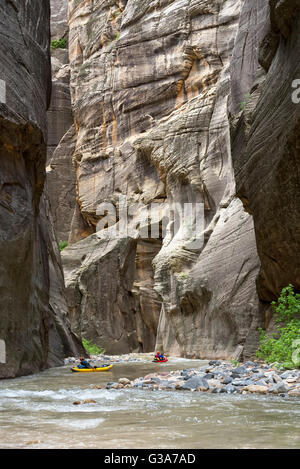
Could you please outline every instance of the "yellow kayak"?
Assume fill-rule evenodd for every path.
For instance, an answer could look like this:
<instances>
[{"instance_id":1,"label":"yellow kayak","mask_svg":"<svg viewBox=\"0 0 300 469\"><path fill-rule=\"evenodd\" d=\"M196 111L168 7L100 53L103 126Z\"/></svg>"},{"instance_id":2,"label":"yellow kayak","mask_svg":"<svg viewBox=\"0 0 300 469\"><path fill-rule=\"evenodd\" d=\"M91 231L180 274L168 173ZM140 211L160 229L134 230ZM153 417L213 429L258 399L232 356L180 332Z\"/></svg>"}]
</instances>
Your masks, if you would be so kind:
<instances>
[{"instance_id":1,"label":"yellow kayak","mask_svg":"<svg viewBox=\"0 0 300 469\"><path fill-rule=\"evenodd\" d=\"M91 372L101 372L108 371L114 366L112 365L106 365L102 367L86 368L82 368L74 367L70 369L74 372L84 372L82 373Z\"/></svg>"}]
</instances>

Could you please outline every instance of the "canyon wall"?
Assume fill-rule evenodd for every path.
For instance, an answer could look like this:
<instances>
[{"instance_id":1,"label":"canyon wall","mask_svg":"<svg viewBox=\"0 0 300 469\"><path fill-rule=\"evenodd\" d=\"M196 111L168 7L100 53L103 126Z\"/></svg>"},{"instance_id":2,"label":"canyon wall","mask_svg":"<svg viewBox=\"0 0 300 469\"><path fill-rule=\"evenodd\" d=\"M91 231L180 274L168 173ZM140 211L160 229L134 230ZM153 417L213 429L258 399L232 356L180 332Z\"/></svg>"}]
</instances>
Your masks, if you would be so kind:
<instances>
[{"instance_id":1,"label":"canyon wall","mask_svg":"<svg viewBox=\"0 0 300 469\"><path fill-rule=\"evenodd\" d=\"M51 0L51 16L50 20L51 46L52 90L51 100L47 115L48 130L47 149L47 181L54 226L58 242L68 241L76 196L76 180L74 167L72 161L75 143L75 131L72 112L70 92L70 73L68 51L68 24L67 20L68 0ZM53 47L54 41L61 41L66 40L66 47Z\"/></svg>"},{"instance_id":2,"label":"canyon wall","mask_svg":"<svg viewBox=\"0 0 300 469\"><path fill-rule=\"evenodd\" d=\"M62 253L72 323L76 331L94 340L111 352L134 350L153 350L155 346L172 353L188 356L229 357L242 347L250 354L257 339L257 325L261 325L263 316L256 291L255 280L259 267L252 218L244 211L241 201L236 198L230 151L230 140L227 107L230 91L230 62L240 19L240 1L162 1L134 1L69 2L69 50L71 77L71 95L76 137L73 161L75 166L77 196L69 240L72 245ZM181 208L187 202L204 205L204 243L195 249L190 247L193 235L150 238L136 228L144 224L144 209L155 202L159 208L158 221L170 216L167 209L175 203ZM130 230L119 239L111 228L98 230L102 215L97 208L102 202L113 203L120 213L120 195L126 198L128 206L135 207L129 221ZM179 233L186 222L181 219Z\"/></svg>"},{"instance_id":3,"label":"canyon wall","mask_svg":"<svg viewBox=\"0 0 300 469\"><path fill-rule=\"evenodd\" d=\"M68 13L70 86L73 124L60 141L51 161L52 179L49 190L59 214L56 221L61 236L68 236L69 246L62 254L71 324L77 333L94 341L111 353L160 349L168 353L189 357L217 358L248 357L253 356L258 344L258 328L268 325L271 300L277 297L282 287L291 282L298 288L299 276L296 252L299 245L296 209L299 193L299 178L296 171L299 146L299 109L291 100L291 81L297 78L300 60L297 56L299 32L298 2L294 0L151 0L70 0ZM201 208L199 212L184 213L186 205ZM122 213L128 211L127 226L123 222ZM149 222L149 212L155 215ZM197 224L200 213L201 227Z\"/></svg>"},{"instance_id":4,"label":"canyon wall","mask_svg":"<svg viewBox=\"0 0 300 469\"><path fill-rule=\"evenodd\" d=\"M0 339L6 343L6 363L0 363L0 378L6 378L35 372L48 367L62 364L64 356L77 354L81 346L79 340L70 330L62 270L58 248L52 225L51 215L47 193L44 189L45 180L47 127L46 112L50 100L51 86L51 77L49 47L49 22L50 10L48 1L31 0L26 2L19 0L3 0L0 5L0 34L1 38L0 51L0 77L6 88L6 96L2 95L0 106L0 262Z\"/></svg>"},{"instance_id":5,"label":"canyon wall","mask_svg":"<svg viewBox=\"0 0 300 469\"><path fill-rule=\"evenodd\" d=\"M232 151L238 195L243 202L245 209L253 216L257 243L261 266L257 284L259 298L265 302L269 302L278 298L282 288L292 283L296 290L300 290L300 265L299 261L300 243L300 183L299 179L300 169L300 100L296 88L300 89L300 2L296 0L271 0L269 21L256 53L261 69L243 91L249 94L243 114L232 122ZM232 72L235 76L240 68L238 63L233 63ZM243 84L246 71L242 70L240 76ZM234 86L232 95L235 97L239 90Z\"/></svg>"}]
</instances>

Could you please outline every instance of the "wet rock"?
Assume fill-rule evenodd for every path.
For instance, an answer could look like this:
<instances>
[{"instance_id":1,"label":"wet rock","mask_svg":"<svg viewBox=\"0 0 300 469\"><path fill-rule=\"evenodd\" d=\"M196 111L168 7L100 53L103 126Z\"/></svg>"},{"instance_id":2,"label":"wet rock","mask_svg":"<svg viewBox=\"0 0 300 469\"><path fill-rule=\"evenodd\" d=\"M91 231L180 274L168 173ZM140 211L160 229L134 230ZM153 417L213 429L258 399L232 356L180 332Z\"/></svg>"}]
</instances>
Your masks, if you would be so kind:
<instances>
[{"instance_id":1,"label":"wet rock","mask_svg":"<svg viewBox=\"0 0 300 469\"><path fill-rule=\"evenodd\" d=\"M213 368L206 366L202 367L199 369L199 371L205 373L207 373ZM183 370L188 372L190 370Z\"/></svg>"},{"instance_id":2,"label":"wet rock","mask_svg":"<svg viewBox=\"0 0 300 469\"><path fill-rule=\"evenodd\" d=\"M142 382L145 384L152 384L153 383L153 379L147 379Z\"/></svg>"},{"instance_id":3,"label":"wet rock","mask_svg":"<svg viewBox=\"0 0 300 469\"><path fill-rule=\"evenodd\" d=\"M208 382L209 388L222 387L222 384L220 380L216 379L212 378L214 379L209 379Z\"/></svg>"},{"instance_id":4,"label":"wet rock","mask_svg":"<svg viewBox=\"0 0 300 469\"><path fill-rule=\"evenodd\" d=\"M294 397L300 397L300 387L296 387L298 388L293 389L288 392L288 395Z\"/></svg>"},{"instance_id":5,"label":"wet rock","mask_svg":"<svg viewBox=\"0 0 300 469\"><path fill-rule=\"evenodd\" d=\"M115 382L109 382L108 384L107 382L106 389L117 389L119 385L119 383Z\"/></svg>"},{"instance_id":6,"label":"wet rock","mask_svg":"<svg viewBox=\"0 0 300 469\"><path fill-rule=\"evenodd\" d=\"M280 375L281 380L282 379L286 379L294 377L296 375L295 371L286 371Z\"/></svg>"},{"instance_id":7,"label":"wet rock","mask_svg":"<svg viewBox=\"0 0 300 469\"><path fill-rule=\"evenodd\" d=\"M256 381L255 379L255 385L260 386L265 386L267 385L267 381L265 380L260 380Z\"/></svg>"},{"instance_id":8,"label":"wet rock","mask_svg":"<svg viewBox=\"0 0 300 469\"><path fill-rule=\"evenodd\" d=\"M270 393L279 394L288 392L291 389L288 386L283 383L278 383L274 385L269 389L269 391Z\"/></svg>"},{"instance_id":9,"label":"wet rock","mask_svg":"<svg viewBox=\"0 0 300 469\"><path fill-rule=\"evenodd\" d=\"M119 381L120 384L125 385L130 384L131 381L127 378L120 378Z\"/></svg>"},{"instance_id":10,"label":"wet rock","mask_svg":"<svg viewBox=\"0 0 300 469\"><path fill-rule=\"evenodd\" d=\"M220 393L224 393L226 392L225 388L219 387L220 388L215 388L211 389L211 393L215 393L219 394Z\"/></svg>"},{"instance_id":11,"label":"wet rock","mask_svg":"<svg viewBox=\"0 0 300 469\"><path fill-rule=\"evenodd\" d=\"M98 403L95 400L91 399L87 399L82 401L77 401L73 402L73 405L90 404L93 403Z\"/></svg>"},{"instance_id":12,"label":"wet rock","mask_svg":"<svg viewBox=\"0 0 300 469\"><path fill-rule=\"evenodd\" d=\"M225 385L230 384L233 380L234 379L228 376L227 376L223 379L222 383Z\"/></svg>"},{"instance_id":13,"label":"wet rock","mask_svg":"<svg viewBox=\"0 0 300 469\"><path fill-rule=\"evenodd\" d=\"M257 364L255 362L251 361L248 360L245 364L245 366L247 366L250 367L248 366L255 367Z\"/></svg>"},{"instance_id":14,"label":"wet rock","mask_svg":"<svg viewBox=\"0 0 300 469\"><path fill-rule=\"evenodd\" d=\"M272 376L274 382L277 383L282 383L283 381L282 377L281 377L278 375L274 373Z\"/></svg>"},{"instance_id":15,"label":"wet rock","mask_svg":"<svg viewBox=\"0 0 300 469\"><path fill-rule=\"evenodd\" d=\"M292 377L294 378L288 378L286 379L286 383L292 384L294 383L298 383L300 382L300 378L296 377Z\"/></svg>"},{"instance_id":16,"label":"wet rock","mask_svg":"<svg viewBox=\"0 0 300 469\"><path fill-rule=\"evenodd\" d=\"M215 374L214 376L214 373L208 373L205 375L205 379L207 380L210 380L214 378Z\"/></svg>"},{"instance_id":17,"label":"wet rock","mask_svg":"<svg viewBox=\"0 0 300 469\"><path fill-rule=\"evenodd\" d=\"M255 373L255 378L256 380L265 378L266 376L265 374L258 371Z\"/></svg>"},{"instance_id":18,"label":"wet rock","mask_svg":"<svg viewBox=\"0 0 300 469\"><path fill-rule=\"evenodd\" d=\"M171 390L176 389L176 384L174 383L168 383L166 387L166 389L170 389Z\"/></svg>"},{"instance_id":19,"label":"wet rock","mask_svg":"<svg viewBox=\"0 0 300 469\"><path fill-rule=\"evenodd\" d=\"M236 387L231 384L228 384L225 388L226 393L230 394L235 393L237 392Z\"/></svg>"},{"instance_id":20,"label":"wet rock","mask_svg":"<svg viewBox=\"0 0 300 469\"><path fill-rule=\"evenodd\" d=\"M29 441L24 444L28 445L34 445L42 443L42 441L38 440L31 440L33 441Z\"/></svg>"},{"instance_id":21,"label":"wet rock","mask_svg":"<svg viewBox=\"0 0 300 469\"><path fill-rule=\"evenodd\" d=\"M205 392L209 390L210 389L205 386L198 386L196 390L200 392Z\"/></svg>"},{"instance_id":22,"label":"wet rock","mask_svg":"<svg viewBox=\"0 0 300 469\"><path fill-rule=\"evenodd\" d=\"M243 391L245 391L251 393L267 394L268 392L268 386L258 385L249 385L245 387L244 386Z\"/></svg>"},{"instance_id":23,"label":"wet rock","mask_svg":"<svg viewBox=\"0 0 300 469\"><path fill-rule=\"evenodd\" d=\"M273 376L270 376L268 377L264 380L266 384L272 384L272 386L275 382L273 378Z\"/></svg>"},{"instance_id":24,"label":"wet rock","mask_svg":"<svg viewBox=\"0 0 300 469\"><path fill-rule=\"evenodd\" d=\"M233 380L231 384L234 386L246 386L254 384L254 383L250 381L252 380L240 380L234 379L236 380Z\"/></svg>"},{"instance_id":25,"label":"wet rock","mask_svg":"<svg viewBox=\"0 0 300 469\"><path fill-rule=\"evenodd\" d=\"M185 389L194 390L200 387L207 389L205 390L209 389L209 387L208 383L205 378L198 376L194 376L190 378L183 384L181 389Z\"/></svg>"},{"instance_id":26,"label":"wet rock","mask_svg":"<svg viewBox=\"0 0 300 469\"><path fill-rule=\"evenodd\" d=\"M237 379L240 378L240 374L238 373L233 372L232 371L231 376L233 379Z\"/></svg>"},{"instance_id":27,"label":"wet rock","mask_svg":"<svg viewBox=\"0 0 300 469\"><path fill-rule=\"evenodd\" d=\"M178 383L175 385L175 389L177 390L181 390L183 385L183 383Z\"/></svg>"},{"instance_id":28,"label":"wet rock","mask_svg":"<svg viewBox=\"0 0 300 469\"><path fill-rule=\"evenodd\" d=\"M247 372L246 367L242 366L243 367L238 367L232 370L232 374L234 374L241 375L246 373Z\"/></svg>"},{"instance_id":29,"label":"wet rock","mask_svg":"<svg viewBox=\"0 0 300 469\"><path fill-rule=\"evenodd\" d=\"M209 360L209 365L212 366L217 366L221 365L221 362L217 360L211 360L210 362Z\"/></svg>"}]
</instances>

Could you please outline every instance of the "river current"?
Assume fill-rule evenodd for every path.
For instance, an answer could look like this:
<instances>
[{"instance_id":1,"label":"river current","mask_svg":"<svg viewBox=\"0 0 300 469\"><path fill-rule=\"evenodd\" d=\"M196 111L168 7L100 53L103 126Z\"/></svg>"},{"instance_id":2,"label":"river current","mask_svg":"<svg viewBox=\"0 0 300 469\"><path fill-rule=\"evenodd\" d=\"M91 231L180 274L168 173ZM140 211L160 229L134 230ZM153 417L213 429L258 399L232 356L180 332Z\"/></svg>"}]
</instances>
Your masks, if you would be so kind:
<instances>
[{"instance_id":1,"label":"river current","mask_svg":"<svg viewBox=\"0 0 300 469\"><path fill-rule=\"evenodd\" d=\"M171 358L169 362L163 365L152 363L148 360L138 362L116 363L111 371L103 373L72 373L69 366L54 368L32 376L0 381L0 448L32 448L67 449L71 448L140 449L171 449L234 448L300 448L300 399L273 396L212 394L186 391L155 391L136 389L109 390L90 388L95 385L104 385L109 381L116 381L123 376L131 379L161 370L172 370L198 367L208 362ZM92 399L97 403L74 405L73 401Z\"/></svg>"}]
</instances>

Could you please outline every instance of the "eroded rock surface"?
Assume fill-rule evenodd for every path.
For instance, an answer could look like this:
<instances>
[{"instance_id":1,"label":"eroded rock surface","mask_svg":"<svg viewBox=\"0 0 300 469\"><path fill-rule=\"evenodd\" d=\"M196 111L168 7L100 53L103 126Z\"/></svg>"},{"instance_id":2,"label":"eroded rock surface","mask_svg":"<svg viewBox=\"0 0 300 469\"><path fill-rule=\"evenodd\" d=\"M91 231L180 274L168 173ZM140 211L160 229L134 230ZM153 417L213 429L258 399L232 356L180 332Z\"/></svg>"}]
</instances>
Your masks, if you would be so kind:
<instances>
[{"instance_id":1,"label":"eroded rock surface","mask_svg":"<svg viewBox=\"0 0 300 469\"><path fill-rule=\"evenodd\" d=\"M46 111L49 104L51 81L49 49L49 17L50 13L48 1L31 0L26 2L17 0L0 2L0 60L1 64L0 77L6 84L6 101L0 104L0 291L0 339L6 342L6 364L0 364L0 378L6 378L38 371L47 367L62 364L64 356L78 353L79 341L71 332L68 324L62 272L55 238L51 228L47 197L44 191L46 156Z\"/></svg>"},{"instance_id":2,"label":"eroded rock surface","mask_svg":"<svg viewBox=\"0 0 300 469\"><path fill-rule=\"evenodd\" d=\"M300 18L300 5L298 1L290 0L272 0L270 4L270 15L265 35L257 52L257 58L262 66L260 73L249 84L249 98L244 111L238 120L233 123L232 136L234 165L238 196L242 200L247 211L253 215L257 243L261 266L258 283L259 298L265 301L271 301L278 298L282 288L291 283L298 291L300 287L300 267L299 263L300 229L299 207L300 201L299 167L300 133L300 109L297 91L293 84L300 76L299 44ZM245 79L242 72L241 83Z\"/></svg>"},{"instance_id":3,"label":"eroded rock surface","mask_svg":"<svg viewBox=\"0 0 300 469\"><path fill-rule=\"evenodd\" d=\"M257 295L255 281L259 268L252 217L245 210L236 195L231 156L228 105L239 100L244 93L242 88L237 96L232 94L232 64L240 63L247 76L255 76L257 62L238 54L235 44L240 34L245 38L245 51L252 50L246 38L260 39L252 31L259 10L251 2L208 0L121 1L106 0L102 1L69 1L69 46L72 107L76 134L73 159L76 173L76 202L69 239L72 245L62 253L72 322L78 332L94 340L112 353L153 349L157 329L156 346L174 354L198 357L231 357L238 351L246 356L252 354L257 344L257 327L264 323L264 312ZM169 209L174 203L182 209L186 203L201 204L204 208L203 233L193 233L182 217L177 235L173 232ZM128 205L134 207L129 216L129 231L119 239L102 223L105 212L98 209L101 202L112 203L117 207L116 225L120 224L120 195L126 196ZM161 234L153 241L138 229L145 226L144 209L157 203L159 223L168 215L167 237ZM265 30L264 18L268 18L268 2L263 2L259 25L262 38ZM190 246L191 241L203 235L204 244L195 248Z\"/></svg>"},{"instance_id":4,"label":"eroded rock surface","mask_svg":"<svg viewBox=\"0 0 300 469\"><path fill-rule=\"evenodd\" d=\"M47 184L49 197L52 211L55 230L58 241L68 241L75 204L76 194L76 182L75 169L72 162L76 141L71 104L70 89L70 74L68 44L68 24L67 20L68 0L50 0L51 12L51 19L50 23L51 35L51 41L66 39L66 48L51 48L52 88L52 95L47 117L48 126L47 155L48 162L47 169Z\"/></svg>"}]
</instances>

